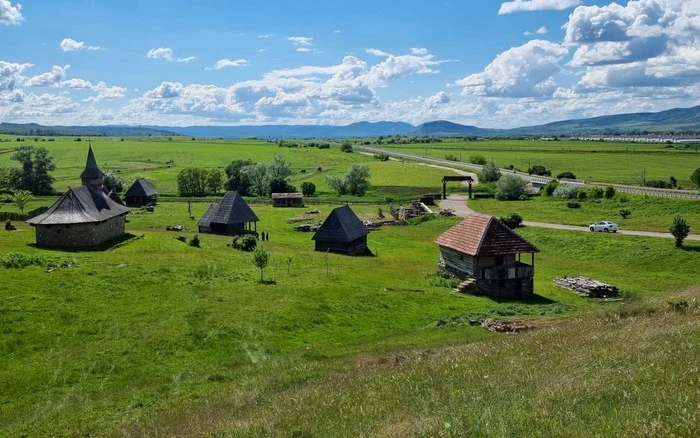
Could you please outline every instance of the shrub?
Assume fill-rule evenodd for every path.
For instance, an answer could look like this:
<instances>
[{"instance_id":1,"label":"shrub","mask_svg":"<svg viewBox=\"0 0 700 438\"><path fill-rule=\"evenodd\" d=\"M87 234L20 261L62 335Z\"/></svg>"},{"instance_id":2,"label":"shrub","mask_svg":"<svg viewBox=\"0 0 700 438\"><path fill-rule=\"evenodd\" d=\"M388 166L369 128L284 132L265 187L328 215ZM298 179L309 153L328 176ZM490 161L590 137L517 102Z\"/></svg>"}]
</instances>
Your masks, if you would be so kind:
<instances>
[{"instance_id":1,"label":"shrub","mask_svg":"<svg viewBox=\"0 0 700 438\"><path fill-rule=\"evenodd\" d=\"M498 181L501 177L501 173L498 167L493 162L489 162L483 167L482 172L482 180L485 182L493 182Z\"/></svg>"},{"instance_id":2,"label":"shrub","mask_svg":"<svg viewBox=\"0 0 700 438\"><path fill-rule=\"evenodd\" d=\"M566 199L572 199L577 197L578 193L578 187L574 186L570 184L561 184L553 191L553 197L557 198Z\"/></svg>"},{"instance_id":3,"label":"shrub","mask_svg":"<svg viewBox=\"0 0 700 438\"><path fill-rule=\"evenodd\" d=\"M478 155L471 155L470 158L470 163L479 165L483 165L487 164L487 161L485 157L477 154Z\"/></svg>"},{"instance_id":4,"label":"shrub","mask_svg":"<svg viewBox=\"0 0 700 438\"><path fill-rule=\"evenodd\" d=\"M499 180L496 184L495 198L499 200L516 200L520 198L520 196L525 195L526 183L522 178L514 175L505 175L499 179Z\"/></svg>"},{"instance_id":5,"label":"shrub","mask_svg":"<svg viewBox=\"0 0 700 438\"><path fill-rule=\"evenodd\" d=\"M452 289L456 288L461 282L459 278L445 271L439 271L434 273L428 274L425 277L429 284L433 286L440 287L446 287Z\"/></svg>"},{"instance_id":6,"label":"shrub","mask_svg":"<svg viewBox=\"0 0 700 438\"><path fill-rule=\"evenodd\" d=\"M194 235L191 239L189 243L190 246L199 248L200 246L200 240L198 236L199 235Z\"/></svg>"},{"instance_id":7,"label":"shrub","mask_svg":"<svg viewBox=\"0 0 700 438\"><path fill-rule=\"evenodd\" d=\"M388 161L389 159L389 155L384 153L377 153L379 154L374 154L374 158L379 160L382 161Z\"/></svg>"},{"instance_id":8,"label":"shrub","mask_svg":"<svg viewBox=\"0 0 700 438\"><path fill-rule=\"evenodd\" d=\"M581 207L581 204L578 202L573 200L569 200L567 203L567 207L573 209L577 209Z\"/></svg>"},{"instance_id":9,"label":"shrub","mask_svg":"<svg viewBox=\"0 0 700 438\"><path fill-rule=\"evenodd\" d=\"M510 213L509 215L501 217L500 220L507 226L512 229L519 227L522 223L523 219L522 216L516 213Z\"/></svg>"},{"instance_id":10,"label":"shrub","mask_svg":"<svg viewBox=\"0 0 700 438\"><path fill-rule=\"evenodd\" d=\"M534 165L528 169L527 173L531 175L547 176L551 176L551 170L547 169L545 166L541 165Z\"/></svg>"},{"instance_id":11,"label":"shrub","mask_svg":"<svg viewBox=\"0 0 700 438\"><path fill-rule=\"evenodd\" d=\"M570 179L576 179L576 175L569 171L564 171L566 172L561 172L561 173L557 175L557 179L563 179L561 178Z\"/></svg>"},{"instance_id":12,"label":"shrub","mask_svg":"<svg viewBox=\"0 0 700 438\"><path fill-rule=\"evenodd\" d=\"M579 201L585 201L587 198L587 192L582 190L578 192L577 197Z\"/></svg>"},{"instance_id":13,"label":"shrub","mask_svg":"<svg viewBox=\"0 0 700 438\"><path fill-rule=\"evenodd\" d=\"M435 219L438 217L434 214L422 214L424 215L416 216L407 220L406 223L410 225L418 225Z\"/></svg>"},{"instance_id":14,"label":"shrub","mask_svg":"<svg viewBox=\"0 0 700 438\"><path fill-rule=\"evenodd\" d=\"M354 152L353 151L352 145L349 142L345 142L341 145L340 150L343 152L350 153Z\"/></svg>"},{"instance_id":15,"label":"shrub","mask_svg":"<svg viewBox=\"0 0 700 438\"><path fill-rule=\"evenodd\" d=\"M264 249L256 249L253 254L252 262L254 266L260 269L260 282L262 283L264 280L263 274L264 268L268 265L270 257L269 252Z\"/></svg>"},{"instance_id":16,"label":"shrub","mask_svg":"<svg viewBox=\"0 0 700 438\"><path fill-rule=\"evenodd\" d=\"M5 255L0 261L3 267L8 268L14 268L18 269L33 265L41 265L45 262L43 258L38 255L34 254L30 254L20 253L13 252Z\"/></svg>"},{"instance_id":17,"label":"shrub","mask_svg":"<svg viewBox=\"0 0 700 438\"><path fill-rule=\"evenodd\" d=\"M619 198L619 202L622 203L626 203L628 202L628 198L626 196L622 196Z\"/></svg>"},{"instance_id":18,"label":"shrub","mask_svg":"<svg viewBox=\"0 0 700 438\"><path fill-rule=\"evenodd\" d=\"M688 236L690 231L690 227L686 220L680 216L676 216L673 220L672 224L669 228L669 232L674 236L675 240L675 247L682 247L683 240Z\"/></svg>"},{"instance_id":19,"label":"shrub","mask_svg":"<svg viewBox=\"0 0 700 438\"><path fill-rule=\"evenodd\" d=\"M603 198L604 194L604 190L602 188L598 187L594 187L588 190L590 199L599 199Z\"/></svg>"},{"instance_id":20,"label":"shrub","mask_svg":"<svg viewBox=\"0 0 700 438\"><path fill-rule=\"evenodd\" d=\"M627 209L623 209L619 210L619 212L620 216L624 219L627 219L631 214L632 213L631 210Z\"/></svg>"},{"instance_id":21,"label":"shrub","mask_svg":"<svg viewBox=\"0 0 700 438\"><path fill-rule=\"evenodd\" d=\"M697 187L700 189L700 168L696 168L693 172L690 177L690 181Z\"/></svg>"},{"instance_id":22,"label":"shrub","mask_svg":"<svg viewBox=\"0 0 700 438\"><path fill-rule=\"evenodd\" d=\"M255 236L251 235L246 235L242 236L234 236L231 246L235 249L244 251L249 252L255 250L257 246L257 240Z\"/></svg>"},{"instance_id":23,"label":"shrub","mask_svg":"<svg viewBox=\"0 0 700 438\"><path fill-rule=\"evenodd\" d=\"M616 192L615 188L611 185L610 185L606 187L604 191L604 195L606 199L611 199L615 197Z\"/></svg>"},{"instance_id":24,"label":"shrub","mask_svg":"<svg viewBox=\"0 0 700 438\"><path fill-rule=\"evenodd\" d=\"M545 196L553 196L554 191L556 190L559 185L559 181L553 180L549 182L544 186L543 185L542 192L543 192Z\"/></svg>"},{"instance_id":25,"label":"shrub","mask_svg":"<svg viewBox=\"0 0 700 438\"><path fill-rule=\"evenodd\" d=\"M316 191L316 187L314 183L306 181L301 183L301 187L302 193L305 196L309 197L314 196Z\"/></svg>"},{"instance_id":26,"label":"shrub","mask_svg":"<svg viewBox=\"0 0 700 438\"><path fill-rule=\"evenodd\" d=\"M181 242L186 242L187 240L188 239L184 236L180 235L176 237L177 240Z\"/></svg>"},{"instance_id":27,"label":"shrub","mask_svg":"<svg viewBox=\"0 0 700 438\"><path fill-rule=\"evenodd\" d=\"M452 154L447 154L446 156L445 154L445 159L449 161L456 161L454 162L460 161L458 157Z\"/></svg>"}]
</instances>

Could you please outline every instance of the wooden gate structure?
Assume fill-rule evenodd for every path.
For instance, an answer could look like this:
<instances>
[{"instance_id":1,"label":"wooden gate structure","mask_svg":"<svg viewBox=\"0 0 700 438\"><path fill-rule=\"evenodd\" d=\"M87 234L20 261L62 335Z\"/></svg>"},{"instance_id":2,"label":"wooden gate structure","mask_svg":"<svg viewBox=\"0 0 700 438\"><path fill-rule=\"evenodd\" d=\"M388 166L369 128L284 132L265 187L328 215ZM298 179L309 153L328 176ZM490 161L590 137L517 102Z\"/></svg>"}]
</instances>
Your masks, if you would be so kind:
<instances>
[{"instance_id":1,"label":"wooden gate structure","mask_svg":"<svg viewBox=\"0 0 700 438\"><path fill-rule=\"evenodd\" d=\"M446 192L446 186L447 182L455 181L464 182L468 182L469 190L469 199L473 198L472 197L472 186L474 179L470 176L458 176L451 175L447 176L443 176L442 181L443 189L442 196L443 194L443 199L447 199Z\"/></svg>"}]
</instances>

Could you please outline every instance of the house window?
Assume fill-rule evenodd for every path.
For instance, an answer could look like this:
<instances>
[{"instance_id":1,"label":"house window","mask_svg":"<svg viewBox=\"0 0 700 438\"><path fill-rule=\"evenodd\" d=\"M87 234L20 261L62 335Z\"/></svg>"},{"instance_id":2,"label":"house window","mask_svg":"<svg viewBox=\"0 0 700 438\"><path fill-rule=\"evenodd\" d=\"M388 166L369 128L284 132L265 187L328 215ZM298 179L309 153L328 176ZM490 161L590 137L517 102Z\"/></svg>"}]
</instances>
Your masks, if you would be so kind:
<instances>
[{"instance_id":1,"label":"house window","mask_svg":"<svg viewBox=\"0 0 700 438\"><path fill-rule=\"evenodd\" d=\"M462 261L464 260L463 254L462 256L460 253L459 258L459 260Z\"/></svg>"}]
</instances>

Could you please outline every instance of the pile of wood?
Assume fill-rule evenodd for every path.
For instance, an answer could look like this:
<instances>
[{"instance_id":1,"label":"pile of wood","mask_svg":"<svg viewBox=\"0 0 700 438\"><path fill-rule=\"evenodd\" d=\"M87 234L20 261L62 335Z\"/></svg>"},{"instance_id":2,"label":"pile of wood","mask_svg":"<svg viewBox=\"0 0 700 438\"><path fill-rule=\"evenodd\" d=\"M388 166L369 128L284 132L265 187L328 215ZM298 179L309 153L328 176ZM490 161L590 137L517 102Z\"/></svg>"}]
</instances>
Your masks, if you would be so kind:
<instances>
[{"instance_id":1,"label":"pile of wood","mask_svg":"<svg viewBox=\"0 0 700 438\"><path fill-rule=\"evenodd\" d=\"M584 297L599 298L609 298L619 296L619 289L615 286L592 279L580 276L572 277L557 278L553 281L559 286L573 291Z\"/></svg>"},{"instance_id":2,"label":"pile of wood","mask_svg":"<svg viewBox=\"0 0 700 438\"><path fill-rule=\"evenodd\" d=\"M480 325L486 328L491 331L505 333L516 333L529 330L535 327L532 325L520 322L514 322L502 321L490 319L485 319Z\"/></svg>"}]
</instances>

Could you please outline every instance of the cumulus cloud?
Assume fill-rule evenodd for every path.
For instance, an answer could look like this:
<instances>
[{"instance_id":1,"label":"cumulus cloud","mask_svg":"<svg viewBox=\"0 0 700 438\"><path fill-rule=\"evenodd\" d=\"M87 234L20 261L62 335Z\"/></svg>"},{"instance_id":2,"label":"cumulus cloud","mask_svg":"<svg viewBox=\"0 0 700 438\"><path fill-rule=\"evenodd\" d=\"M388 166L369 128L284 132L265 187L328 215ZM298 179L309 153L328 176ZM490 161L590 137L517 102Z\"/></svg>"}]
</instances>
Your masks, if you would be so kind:
<instances>
[{"instance_id":1,"label":"cumulus cloud","mask_svg":"<svg viewBox=\"0 0 700 438\"><path fill-rule=\"evenodd\" d=\"M581 4L581 0L515 0L513 1L509 1L502 3L498 12L499 15L509 14L514 12L527 11L556 10L562 10L574 7Z\"/></svg>"},{"instance_id":2,"label":"cumulus cloud","mask_svg":"<svg viewBox=\"0 0 700 438\"><path fill-rule=\"evenodd\" d=\"M482 72L470 75L457 81L456 84L463 87L463 94L468 95L500 96L505 97L522 97L551 95L556 87L554 81L553 76L561 71L560 61L567 55L568 51L565 47L549 41L534 39L521 46L508 49L497 56Z\"/></svg>"},{"instance_id":3,"label":"cumulus cloud","mask_svg":"<svg viewBox=\"0 0 700 438\"><path fill-rule=\"evenodd\" d=\"M303 46L312 46L312 44L313 38L309 37L299 36L289 36L291 37L286 38L294 44L294 45Z\"/></svg>"},{"instance_id":4,"label":"cumulus cloud","mask_svg":"<svg viewBox=\"0 0 700 438\"><path fill-rule=\"evenodd\" d=\"M113 100L123 98L127 90L123 87L115 86L109 86L104 82L100 81L92 87L95 93L95 94L86 100L90 101Z\"/></svg>"},{"instance_id":5,"label":"cumulus cloud","mask_svg":"<svg viewBox=\"0 0 700 438\"><path fill-rule=\"evenodd\" d=\"M48 72L31 77L25 81L24 85L31 87L46 87L59 86L65 77L70 66L69 64L64 66L53 66L51 72Z\"/></svg>"},{"instance_id":6,"label":"cumulus cloud","mask_svg":"<svg viewBox=\"0 0 700 438\"><path fill-rule=\"evenodd\" d=\"M0 91L7 90L12 90L26 78L22 74L26 69L31 68L34 64L26 63L13 63L4 61L0 61Z\"/></svg>"},{"instance_id":7,"label":"cumulus cloud","mask_svg":"<svg viewBox=\"0 0 700 438\"><path fill-rule=\"evenodd\" d=\"M424 48L411 48L410 50L411 54L421 56L427 55L429 53L428 49Z\"/></svg>"},{"instance_id":8,"label":"cumulus cloud","mask_svg":"<svg viewBox=\"0 0 700 438\"><path fill-rule=\"evenodd\" d=\"M93 86L91 82L84 79L76 78L72 78L61 81L59 85L61 88L76 89L84 90L85 89L92 89Z\"/></svg>"},{"instance_id":9,"label":"cumulus cloud","mask_svg":"<svg viewBox=\"0 0 700 438\"><path fill-rule=\"evenodd\" d=\"M22 6L20 3L13 5L10 0L0 0L0 24L11 25L15 25L20 23L25 20L21 12Z\"/></svg>"},{"instance_id":10,"label":"cumulus cloud","mask_svg":"<svg viewBox=\"0 0 700 438\"><path fill-rule=\"evenodd\" d=\"M73 51L86 50L93 51L102 50L103 48L99 46L91 46L82 41L77 41L71 38L66 38L61 41L60 46L61 50L65 52Z\"/></svg>"},{"instance_id":11,"label":"cumulus cloud","mask_svg":"<svg viewBox=\"0 0 700 438\"><path fill-rule=\"evenodd\" d=\"M170 48L152 48L147 52L146 57L154 59L164 59L170 62L174 61L173 50Z\"/></svg>"},{"instance_id":12,"label":"cumulus cloud","mask_svg":"<svg viewBox=\"0 0 700 438\"><path fill-rule=\"evenodd\" d=\"M213 67L209 68L210 69L220 70L221 69L231 67L241 67L248 66L249 62L245 59L238 59L234 60L228 59L220 59L215 63Z\"/></svg>"},{"instance_id":13,"label":"cumulus cloud","mask_svg":"<svg viewBox=\"0 0 700 438\"><path fill-rule=\"evenodd\" d=\"M527 31L523 32L523 35L528 36L535 35L533 34L543 35L548 33L548 31L545 26L540 26L535 32Z\"/></svg>"},{"instance_id":14,"label":"cumulus cloud","mask_svg":"<svg viewBox=\"0 0 700 438\"><path fill-rule=\"evenodd\" d=\"M391 56L391 54L376 48L370 48L365 50L366 53L376 56L382 57L386 57Z\"/></svg>"}]
</instances>

